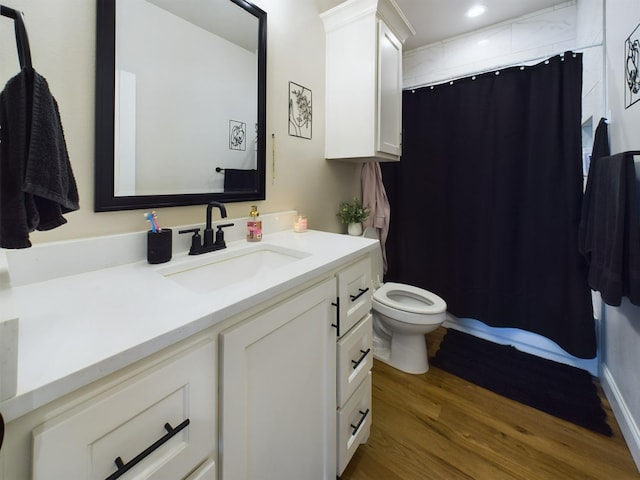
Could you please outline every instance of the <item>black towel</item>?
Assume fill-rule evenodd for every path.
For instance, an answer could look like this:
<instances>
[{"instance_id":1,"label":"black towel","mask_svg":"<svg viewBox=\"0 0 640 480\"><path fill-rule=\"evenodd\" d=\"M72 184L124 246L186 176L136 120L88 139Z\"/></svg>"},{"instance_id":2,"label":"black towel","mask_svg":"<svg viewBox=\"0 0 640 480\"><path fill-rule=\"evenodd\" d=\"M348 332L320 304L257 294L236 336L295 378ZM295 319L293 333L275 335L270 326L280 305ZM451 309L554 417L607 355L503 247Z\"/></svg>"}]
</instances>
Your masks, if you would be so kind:
<instances>
[{"instance_id":1,"label":"black towel","mask_svg":"<svg viewBox=\"0 0 640 480\"><path fill-rule=\"evenodd\" d=\"M580 223L585 225L580 249L588 262L588 281L591 288L600 292L604 302L613 306L620 306L622 296L627 296L633 304L640 305L640 200L637 192L634 156L633 152L625 152L616 155L598 158L592 158L588 181L589 187L585 193L583 215Z\"/></svg>"},{"instance_id":2,"label":"black towel","mask_svg":"<svg viewBox=\"0 0 640 480\"><path fill-rule=\"evenodd\" d=\"M608 125L605 118L601 118L595 132L588 175L581 210L581 216L578 231L578 249L589 261L589 257L586 253L585 244L586 238L594 235L594 229L600 228L592 223L593 218L588 214L588 210L592 207L591 203L592 199L593 177L591 170L598 159L610 155L610 150L608 134Z\"/></svg>"},{"instance_id":3,"label":"black towel","mask_svg":"<svg viewBox=\"0 0 640 480\"><path fill-rule=\"evenodd\" d=\"M28 66L8 81L0 97L0 248L30 248L29 233L35 230L50 230L67 222L62 214L79 209L78 193L68 154L57 103L50 91L46 79Z\"/></svg>"},{"instance_id":4,"label":"black towel","mask_svg":"<svg viewBox=\"0 0 640 480\"><path fill-rule=\"evenodd\" d=\"M257 177L257 171L252 169L246 170L224 168L224 192L232 191L234 192L251 191L256 191Z\"/></svg>"}]
</instances>

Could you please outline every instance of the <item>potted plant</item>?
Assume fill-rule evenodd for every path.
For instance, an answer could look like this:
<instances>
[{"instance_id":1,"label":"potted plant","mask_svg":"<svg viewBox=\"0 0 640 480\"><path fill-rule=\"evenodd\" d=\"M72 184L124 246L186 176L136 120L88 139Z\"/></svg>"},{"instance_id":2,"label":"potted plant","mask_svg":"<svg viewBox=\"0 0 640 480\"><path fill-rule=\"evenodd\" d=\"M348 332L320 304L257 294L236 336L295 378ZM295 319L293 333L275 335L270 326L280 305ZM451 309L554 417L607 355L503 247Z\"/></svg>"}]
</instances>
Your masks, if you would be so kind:
<instances>
[{"instance_id":1,"label":"potted plant","mask_svg":"<svg viewBox=\"0 0 640 480\"><path fill-rule=\"evenodd\" d=\"M357 236L362 234L362 223L369 215L369 210L363 206L359 198L354 197L352 202L341 202L337 215L340 219L341 223L348 225L348 234Z\"/></svg>"}]
</instances>

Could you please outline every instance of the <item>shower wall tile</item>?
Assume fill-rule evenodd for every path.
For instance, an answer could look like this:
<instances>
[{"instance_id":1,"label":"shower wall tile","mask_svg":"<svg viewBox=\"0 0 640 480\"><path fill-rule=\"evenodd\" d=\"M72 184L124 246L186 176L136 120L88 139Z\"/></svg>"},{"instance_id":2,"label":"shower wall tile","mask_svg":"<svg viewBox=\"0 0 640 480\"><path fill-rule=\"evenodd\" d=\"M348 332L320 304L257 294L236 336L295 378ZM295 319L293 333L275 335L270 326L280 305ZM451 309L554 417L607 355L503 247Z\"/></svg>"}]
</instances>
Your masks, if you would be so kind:
<instances>
[{"instance_id":1,"label":"shower wall tile","mask_svg":"<svg viewBox=\"0 0 640 480\"><path fill-rule=\"evenodd\" d=\"M604 5L602 0L579 0L577 12L577 38L578 44L582 46L593 45L598 45L603 43L604 30L602 22Z\"/></svg>"},{"instance_id":2,"label":"shower wall tile","mask_svg":"<svg viewBox=\"0 0 640 480\"><path fill-rule=\"evenodd\" d=\"M405 52L403 63L403 88L411 88L424 85L439 83L460 77L505 66L527 62L533 59L539 59L562 51L571 50L576 47L577 15L577 1L573 0L541 11L469 33ZM602 0L578 0L596 2Z\"/></svg>"},{"instance_id":3,"label":"shower wall tile","mask_svg":"<svg viewBox=\"0 0 640 480\"><path fill-rule=\"evenodd\" d=\"M525 51L540 44L541 41L547 44L553 44L576 40L576 11L575 6L572 8L566 8L554 10L541 14L522 17L512 23L513 35L512 49L514 52Z\"/></svg>"}]
</instances>

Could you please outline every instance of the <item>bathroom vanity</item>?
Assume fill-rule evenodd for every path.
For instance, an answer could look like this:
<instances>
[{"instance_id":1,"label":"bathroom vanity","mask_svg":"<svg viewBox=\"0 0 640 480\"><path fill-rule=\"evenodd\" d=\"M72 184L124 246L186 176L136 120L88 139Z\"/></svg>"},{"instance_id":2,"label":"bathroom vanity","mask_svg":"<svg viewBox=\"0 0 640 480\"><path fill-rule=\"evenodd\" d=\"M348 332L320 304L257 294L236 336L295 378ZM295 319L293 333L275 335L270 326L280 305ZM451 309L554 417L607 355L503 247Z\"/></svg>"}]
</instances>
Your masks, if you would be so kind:
<instances>
[{"instance_id":1,"label":"bathroom vanity","mask_svg":"<svg viewBox=\"0 0 640 480\"><path fill-rule=\"evenodd\" d=\"M332 479L343 470L357 446L367 438L371 421L371 331L370 252L379 245L370 239L312 231L300 234L291 231L295 212L262 217L269 232L258 245L241 240L242 228L227 232L228 249L195 257L188 256L188 239L174 237L174 258L166 264L150 265L144 259L145 233L42 245L8 259L11 282L0 289L1 305L11 304L19 323L16 394L0 402L0 410L6 422L5 442L0 451L0 479L186 479L190 480L270 478L289 479Z\"/></svg>"}]
</instances>

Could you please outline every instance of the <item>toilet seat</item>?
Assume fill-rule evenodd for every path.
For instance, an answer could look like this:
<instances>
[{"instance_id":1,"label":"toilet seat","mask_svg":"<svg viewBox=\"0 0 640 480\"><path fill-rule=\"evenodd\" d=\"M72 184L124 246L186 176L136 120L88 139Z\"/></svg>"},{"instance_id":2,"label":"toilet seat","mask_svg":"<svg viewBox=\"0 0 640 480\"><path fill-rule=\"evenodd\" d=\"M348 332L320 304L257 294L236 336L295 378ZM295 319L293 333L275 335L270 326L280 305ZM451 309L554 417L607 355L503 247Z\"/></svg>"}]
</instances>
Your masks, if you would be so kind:
<instances>
[{"instance_id":1,"label":"toilet seat","mask_svg":"<svg viewBox=\"0 0 640 480\"><path fill-rule=\"evenodd\" d=\"M442 298L435 294L426 290L416 287L410 285L388 282L375 291L373 295L373 301L382 305L399 311L423 315L432 315L441 313L446 311L446 303ZM414 300L406 303L397 301L393 297L395 296L400 296Z\"/></svg>"}]
</instances>

